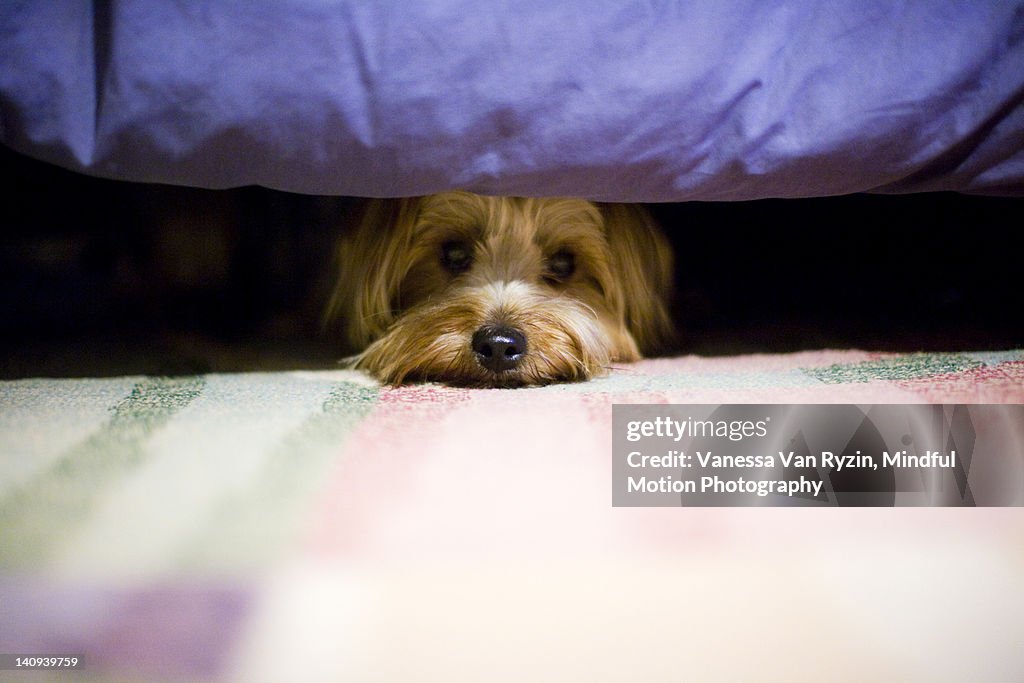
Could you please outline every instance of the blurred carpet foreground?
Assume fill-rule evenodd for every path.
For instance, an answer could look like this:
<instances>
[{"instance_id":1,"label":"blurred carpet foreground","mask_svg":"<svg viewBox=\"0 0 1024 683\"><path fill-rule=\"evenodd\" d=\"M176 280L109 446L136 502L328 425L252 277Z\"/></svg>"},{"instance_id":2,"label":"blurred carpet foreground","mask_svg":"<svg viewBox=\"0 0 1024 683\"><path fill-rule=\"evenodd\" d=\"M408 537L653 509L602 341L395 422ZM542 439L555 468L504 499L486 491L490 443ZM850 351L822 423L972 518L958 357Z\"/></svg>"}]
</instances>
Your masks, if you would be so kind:
<instances>
[{"instance_id":1,"label":"blurred carpet foreground","mask_svg":"<svg viewBox=\"0 0 1024 683\"><path fill-rule=\"evenodd\" d=\"M1024 403L1024 352L896 355L848 351L706 359L693 357L644 361L588 383L519 390L464 390L429 385L385 389L350 371L88 379L32 379L0 383L0 653L84 654L84 672L0 674L0 680L151 681L668 681L716 678L758 680L1024 680L1024 516L1021 509L612 509L610 448L612 403Z\"/></svg>"}]
</instances>

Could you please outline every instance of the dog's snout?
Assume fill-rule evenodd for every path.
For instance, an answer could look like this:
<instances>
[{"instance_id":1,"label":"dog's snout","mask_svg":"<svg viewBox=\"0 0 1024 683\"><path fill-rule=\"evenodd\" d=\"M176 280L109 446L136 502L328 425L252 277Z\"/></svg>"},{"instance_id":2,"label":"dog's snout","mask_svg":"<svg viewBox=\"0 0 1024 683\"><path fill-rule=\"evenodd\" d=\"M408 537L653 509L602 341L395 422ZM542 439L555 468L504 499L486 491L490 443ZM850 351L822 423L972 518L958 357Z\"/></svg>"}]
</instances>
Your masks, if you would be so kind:
<instances>
[{"instance_id":1,"label":"dog's snout","mask_svg":"<svg viewBox=\"0 0 1024 683\"><path fill-rule=\"evenodd\" d=\"M527 345L525 335L519 330L509 327L484 326L477 330L472 339L472 349L479 363L484 367L493 372L497 373L512 369L519 365L526 352Z\"/></svg>"}]
</instances>

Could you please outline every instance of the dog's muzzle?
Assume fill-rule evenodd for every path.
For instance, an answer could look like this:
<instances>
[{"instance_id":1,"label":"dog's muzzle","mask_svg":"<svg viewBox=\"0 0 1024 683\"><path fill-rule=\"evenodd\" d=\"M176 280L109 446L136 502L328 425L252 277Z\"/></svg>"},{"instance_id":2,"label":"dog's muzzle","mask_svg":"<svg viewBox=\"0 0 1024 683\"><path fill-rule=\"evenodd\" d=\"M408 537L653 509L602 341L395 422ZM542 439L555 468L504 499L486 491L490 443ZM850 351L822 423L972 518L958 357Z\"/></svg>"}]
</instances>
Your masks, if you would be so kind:
<instances>
[{"instance_id":1,"label":"dog's muzzle","mask_svg":"<svg viewBox=\"0 0 1024 683\"><path fill-rule=\"evenodd\" d=\"M518 329L502 326L484 326L477 330L472 337L471 345L474 355L481 366L497 374L514 369L518 366L526 354L527 344L525 335Z\"/></svg>"}]
</instances>

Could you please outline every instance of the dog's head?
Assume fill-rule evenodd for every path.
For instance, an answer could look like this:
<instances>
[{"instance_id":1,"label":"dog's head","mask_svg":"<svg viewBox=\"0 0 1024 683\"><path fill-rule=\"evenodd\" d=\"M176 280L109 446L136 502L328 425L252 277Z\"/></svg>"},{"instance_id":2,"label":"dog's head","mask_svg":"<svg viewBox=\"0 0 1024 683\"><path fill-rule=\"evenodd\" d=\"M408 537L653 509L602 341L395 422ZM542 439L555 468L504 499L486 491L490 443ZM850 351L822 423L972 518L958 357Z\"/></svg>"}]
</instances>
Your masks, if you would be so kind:
<instances>
[{"instance_id":1,"label":"dog's head","mask_svg":"<svg viewBox=\"0 0 1024 683\"><path fill-rule=\"evenodd\" d=\"M371 201L358 230L341 244L342 268L328 314L346 326L349 341L359 353L355 363L388 384L427 379L469 386L515 386L584 379L603 372L612 362L638 360L641 349L651 349L671 332L665 304L671 281L671 254L667 242L642 209L623 205L598 205L584 200L486 197L463 192L451 192L419 198Z\"/></svg>"}]
</instances>

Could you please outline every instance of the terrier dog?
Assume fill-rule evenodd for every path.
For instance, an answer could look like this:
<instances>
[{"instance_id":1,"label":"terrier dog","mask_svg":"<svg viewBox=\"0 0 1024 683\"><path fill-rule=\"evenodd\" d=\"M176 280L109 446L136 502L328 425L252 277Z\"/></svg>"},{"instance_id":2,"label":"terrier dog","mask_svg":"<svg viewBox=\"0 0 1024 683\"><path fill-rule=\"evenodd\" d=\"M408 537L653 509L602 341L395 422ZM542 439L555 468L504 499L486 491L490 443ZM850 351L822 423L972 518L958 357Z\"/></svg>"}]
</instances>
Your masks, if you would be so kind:
<instances>
[{"instance_id":1,"label":"terrier dog","mask_svg":"<svg viewBox=\"0 0 1024 683\"><path fill-rule=\"evenodd\" d=\"M350 361L389 385L417 381L437 381L460 386L509 387L584 380L605 372L612 363L634 361L667 341L673 332L667 310L672 278L671 246L646 211L637 206L593 203L582 199L487 197L464 192L448 192L419 198L371 201L357 230L342 241L340 274L326 318L342 322L356 356Z\"/></svg>"}]
</instances>

